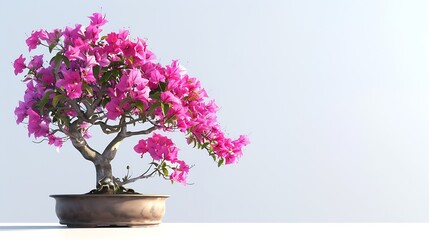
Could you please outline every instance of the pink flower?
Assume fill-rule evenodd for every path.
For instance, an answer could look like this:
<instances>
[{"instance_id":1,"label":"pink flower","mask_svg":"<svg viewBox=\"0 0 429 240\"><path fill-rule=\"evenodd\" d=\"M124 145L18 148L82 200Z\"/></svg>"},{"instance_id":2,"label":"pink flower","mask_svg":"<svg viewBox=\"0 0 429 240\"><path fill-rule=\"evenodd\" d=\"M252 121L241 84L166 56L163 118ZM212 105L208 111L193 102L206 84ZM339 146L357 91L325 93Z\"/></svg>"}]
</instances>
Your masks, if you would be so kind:
<instances>
[{"instance_id":1,"label":"pink flower","mask_svg":"<svg viewBox=\"0 0 429 240\"><path fill-rule=\"evenodd\" d=\"M106 104L107 115L106 113L106 115L108 119L114 120L120 116L124 113L124 110L121 108L119 106L121 100L117 98L113 98L111 101Z\"/></svg>"},{"instance_id":2,"label":"pink flower","mask_svg":"<svg viewBox=\"0 0 429 240\"><path fill-rule=\"evenodd\" d=\"M76 23L75 28L66 27L63 34L64 38L64 43L67 45L74 44L74 39L76 39L80 37L81 33L81 27L83 27L79 24L77 24Z\"/></svg>"},{"instance_id":3,"label":"pink flower","mask_svg":"<svg viewBox=\"0 0 429 240\"><path fill-rule=\"evenodd\" d=\"M141 60L146 60L146 48L147 46L145 40L138 38L136 43L135 44L134 50L135 52L135 56ZM144 63L145 61L141 62Z\"/></svg>"},{"instance_id":4,"label":"pink flower","mask_svg":"<svg viewBox=\"0 0 429 240\"><path fill-rule=\"evenodd\" d=\"M147 143L148 147L148 151L151 157L155 160L159 160L163 159L163 155L166 151L166 148L165 143L162 143L163 137L163 136L156 134L155 134L150 138L148 138Z\"/></svg>"},{"instance_id":5,"label":"pink flower","mask_svg":"<svg viewBox=\"0 0 429 240\"><path fill-rule=\"evenodd\" d=\"M58 29L54 29L53 31L49 32L49 33L45 31L40 34L39 37L41 40L45 40L48 45L51 45L53 43L57 43L58 39L63 35L62 30Z\"/></svg>"},{"instance_id":6,"label":"pink flower","mask_svg":"<svg viewBox=\"0 0 429 240\"><path fill-rule=\"evenodd\" d=\"M86 67L88 68L80 68L80 71L82 75L82 77L87 83L94 84L96 81L95 77L94 77L92 68L90 67Z\"/></svg>"},{"instance_id":7,"label":"pink flower","mask_svg":"<svg viewBox=\"0 0 429 240\"><path fill-rule=\"evenodd\" d=\"M81 38L78 38L73 41L73 45L69 45L66 50L64 55L70 60L86 60L85 52L87 51L88 47L87 43L82 40Z\"/></svg>"},{"instance_id":8,"label":"pink flower","mask_svg":"<svg viewBox=\"0 0 429 240\"><path fill-rule=\"evenodd\" d=\"M234 141L234 144L241 147L241 146L245 146L251 143L250 142L250 141L248 137L244 135L240 135L238 139Z\"/></svg>"},{"instance_id":9,"label":"pink flower","mask_svg":"<svg viewBox=\"0 0 429 240\"><path fill-rule=\"evenodd\" d=\"M123 42L121 47L124 57L128 57L136 55L135 54L135 50L134 48L136 44L128 40Z\"/></svg>"},{"instance_id":10,"label":"pink flower","mask_svg":"<svg viewBox=\"0 0 429 240\"><path fill-rule=\"evenodd\" d=\"M135 152L136 152L143 155L144 154L147 152L148 152L147 141L143 139L142 139L140 140L139 140L138 144L134 146L134 148Z\"/></svg>"},{"instance_id":11,"label":"pink flower","mask_svg":"<svg viewBox=\"0 0 429 240\"><path fill-rule=\"evenodd\" d=\"M140 86L145 87L148 82L148 80L143 78L141 73L139 69L134 68L130 70L128 71L130 72L124 71L123 70L123 74L117 86L117 87L120 91L125 92L132 89L133 87Z\"/></svg>"},{"instance_id":12,"label":"pink flower","mask_svg":"<svg viewBox=\"0 0 429 240\"><path fill-rule=\"evenodd\" d=\"M154 70L150 73L150 77L149 79L152 83L157 84L160 82L163 82L165 79L164 75L163 75L156 69Z\"/></svg>"},{"instance_id":13,"label":"pink flower","mask_svg":"<svg viewBox=\"0 0 429 240\"><path fill-rule=\"evenodd\" d=\"M63 79L59 79L56 84L57 87L63 88L66 92L67 96L71 99L75 99L81 97L82 93L82 81L81 81L79 72L74 71L70 70L64 70L66 71L62 71L63 77Z\"/></svg>"},{"instance_id":14,"label":"pink flower","mask_svg":"<svg viewBox=\"0 0 429 240\"><path fill-rule=\"evenodd\" d=\"M85 32L85 36L87 40L89 40L94 41L94 42L98 40L99 34L102 30L96 25L90 25L86 28Z\"/></svg>"},{"instance_id":15,"label":"pink flower","mask_svg":"<svg viewBox=\"0 0 429 240\"><path fill-rule=\"evenodd\" d=\"M101 26L108 22L105 18L106 17L103 17L101 13L93 13L93 15L88 17L91 19L91 25L96 25Z\"/></svg>"},{"instance_id":16,"label":"pink flower","mask_svg":"<svg viewBox=\"0 0 429 240\"><path fill-rule=\"evenodd\" d=\"M97 61L95 56L91 55L87 56L85 56L85 63L86 67L91 68L96 65L97 65Z\"/></svg>"},{"instance_id":17,"label":"pink flower","mask_svg":"<svg viewBox=\"0 0 429 240\"><path fill-rule=\"evenodd\" d=\"M27 116L27 112L26 114L28 108L24 102L20 101L19 102L19 106L15 108L15 110L14 112L17 117L16 123L18 124L22 122L25 118Z\"/></svg>"},{"instance_id":18,"label":"pink flower","mask_svg":"<svg viewBox=\"0 0 429 240\"><path fill-rule=\"evenodd\" d=\"M142 85L142 84L134 87L130 92L130 97L134 100L136 101L139 100L145 103L147 103L149 100L150 88L146 85Z\"/></svg>"},{"instance_id":19,"label":"pink flower","mask_svg":"<svg viewBox=\"0 0 429 240\"><path fill-rule=\"evenodd\" d=\"M189 171L189 166L183 161L179 160L177 161L178 165L170 176L170 180L181 183L184 185L186 185L187 176Z\"/></svg>"},{"instance_id":20,"label":"pink flower","mask_svg":"<svg viewBox=\"0 0 429 240\"><path fill-rule=\"evenodd\" d=\"M53 145L59 148L62 147L63 142L61 138L54 136L56 135L50 134L48 136L48 143L49 145Z\"/></svg>"},{"instance_id":21,"label":"pink flower","mask_svg":"<svg viewBox=\"0 0 429 240\"><path fill-rule=\"evenodd\" d=\"M168 103L180 105L182 104L180 99L173 94L173 93L169 91L166 91L161 93L161 99L164 103Z\"/></svg>"},{"instance_id":22,"label":"pink flower","mask_svg":"<svg viewBox=\"0 0 429 240\"><path fill-rule=\"evenodd\" d=\"M188 113L187 108L183 105L181 100L171 92L170 91L166 91L161 93L161 100L165 103L169 104L170 108L168 115L168 116L175 115L176 115L177 119L178 119L178 123L182 120L188 118Z\"/></svg>"},{"instance_id":23,"label":"pink flower","mask_svg":"<svg viewBox=\"0 0 429 240\"><path fill-rule=\"evenodd\" d=\"M116 86L119 91L125 92L130 90L133 84L132 79L130 79L129 75L128 75L125 73L123 73L122 78L121 76L120 80Z\"/></svg>"},{"instance_id":24,"label":"pink flower","mask_svg":"<svg viewBox=\"0 0 429 240\"><path fill-rule=\"evenodd\" d=\"M138 144L133 149L138 153L145 154L143 153L149 152L150 156L155 160L159 160L164 159L169 161L173 163L177 162L178 148L174 146L172 140L167 137L154 133L152 137L150 137L146 140L140 140Z\"/></svg>"},{"instance_id":25,"label":"pink flower","mask_svg":"<svg viewBox=\"0 0 429 240\"><path fill-rule=\"evenodd\" d=\"M118 38L119 39L123 41L127 39L129 35L129 31L127 30L126 30L123 29L119 31Z\"/></svg>"},{"instance_id":26,"label":"pink flower","mask_svg":"<svg viewBox=\"0 0 429 240\"><path fill-rule=\"evenodd\" d=\"M28 67L29 68L35 70L36 70L42 67L43 63L43 55L37 55L33 57L33 59L29 62Z\"/></svg>"},{"instance_id":27,"label":"pink flower","mask_svg":"<svg viewBox=\"0 0 429 240\"><path fill-rule=\"evenodd\" d=\"M51 67L47 67L49 68L42 68L39 72L41 75L41 79L42 83L43 83L47 85L51 85L53 86L55 81L55 77L53 73L53 68Z\"/></svg>"},{"instance_id":28,"label":"pink flower","mask_svg":"<svg viewBox=\"0 0 429 240\"><path fill-rule=\"evenodd\" d=\"M106 39L105 39L108 44L106 47L106 50L110 52L117 52L117 50L119 50L120 41L118 37L118 34L114 32L112 32L108 34L107 35Z\"/></svg>"},{"instance_id":29,"label":"pink flower","mask_svg":"<svg viewBox=\"0 0 429 240\"><path fill-rule=\"evenodd\" d=\"M80 124L79 127L83 137L87 139L91 138L92 136L89 131L89 129L92 125L86 122L84 122Z\"/></svg>"},{"instance_id":30,"label":"pink flower","mask_svg":"<svg viewBox=\"0 0 429 240\"><path fill-rule=\"evenodd\" d=\"M97 50L94 54L95 54L96 62L98 62L100 66L101 67L105 67L109 65L110 61L109 62L107 53L99 53L101 52Z\"/></svg>"},{"instance_id":31,"label":"pink flower","mask_svg":"<svg viewBox=\"0 0 429 240\"><path fill-rule=\"evenodd\" d=\"M67 96L71 99L75 99L81 97L82 93L82 83L80 82L78 83L70 84L65 87L65 89L67 92Z\"/></svg>"},{"instance_id":32,"label":"pink flower","mask_svg":"<svg viewBox=\"0 0 429 240\"><path fill-rule=\"evenodd\" d=\"M169 79L180 79L180 70L179 65L177 60L175 60L168 66L166 66L166 77Z\"/></svg>"},{"instance_id":33,"label":"pink flower","mask_svg":"<svg viewBox=\"0 0 429 240\"><path fill-rule=\"evenodd\" d=\"M29 51L30 51L37 48L37 44L38 45L41 43L40 38L41 33L42 35L42 30L38 31L32 31L32 34L27 38L26 42L28 47L29 47Z\"/></svg>"},{"instance_id":34,"label":"pink flower","mask_svg":"<svg viewBox=\"0 0 429 240\"><path fill-rule=\"evenodd\" d=\"M24 69L26 68L25 61L27 59L23 58L22 53L14 62L13 67L14 65L14 71L15 75L19 75L18 74L23 72L23 68Z\"/></svg>"},{"instance_id":35,"label":"pink flower","mask_svg":"<svg viewBox=\"0 0 429 240\"><path fill-rule=\"evenodd\" d=\"M219 134L215 139L217 144L213 146L213 148L216 154L221 157L225 159L225 164L233 164L238 162L239 157L243 156L242 155L242 148L250 143L249 138L248 140L247 136L242 135L236 140L232 140L223 136L223 134Z\"/></svg>"},{"instance_id":36,"label":"pink flower","mask_svg":"<svg viewBox=\"0 0 429 240\"><path fill-rule=\"evenodd\" d=\"M32 133L33 134L35 138L36 138L47 135L49 130L48 124L45 119L44 121L39 114L30 108L31 109L28 109L26 113L28 114L29 120L28 125L28 129L29 137Z\"/></svg>"}]
</instances>

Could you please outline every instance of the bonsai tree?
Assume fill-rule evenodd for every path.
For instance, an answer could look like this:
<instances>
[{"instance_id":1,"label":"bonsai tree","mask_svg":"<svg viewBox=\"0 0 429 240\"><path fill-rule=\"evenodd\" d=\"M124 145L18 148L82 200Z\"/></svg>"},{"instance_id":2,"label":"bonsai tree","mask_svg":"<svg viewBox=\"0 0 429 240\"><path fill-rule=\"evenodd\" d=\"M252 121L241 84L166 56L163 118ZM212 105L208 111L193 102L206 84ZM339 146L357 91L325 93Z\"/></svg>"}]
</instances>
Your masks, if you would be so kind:
<instances>
[{"instance_id":1,"label":"bonsai tree","mask_svg":"<svg viewBox=\"0 0 429 240\"><path fill-rule=\"evenodd\" d=\"M43 46L47 49L46 54L31 56L28 62L22 54L13 62L15 75L25 72L23 80L26 85L24 99L15 110L18 124L26 122L29 136L59 148L68 140L82 154L83 158L92 162L96 171L96 188L93 193L116 193L131 192L123 185L142 179L157 175L169 180L186 184L189 165L178 157L178 149L170 138L158 133L163 132L179 131L183 133L187 143L206 151L218 166L235 163L242 154L242 147L249 143L247 137L241 136L235 140L225 137L216 118L218 108L213 100L209 100L206 92L197 79L189 76L184 68L175 60L165 66L155 61L155 55L147 47L146 40L139 38L133 39L125 29L101 36L102 27L107 21L101 13L94 13L90 18L90 24L85 27L79 24L61 29L33 31L26 41L29 51ZM134 151L143 157L146 153L152 159L147 170L139 176L132 177L128 175L121 179L113 176L111 162L115 157L121 142L127 137L144 136L134 147ZM96 126L100 127L103 133L112 136L111 142L101 151L97 151L88 144L87 139L91 137L89 129Z\"/></svg>"}]
</instances>

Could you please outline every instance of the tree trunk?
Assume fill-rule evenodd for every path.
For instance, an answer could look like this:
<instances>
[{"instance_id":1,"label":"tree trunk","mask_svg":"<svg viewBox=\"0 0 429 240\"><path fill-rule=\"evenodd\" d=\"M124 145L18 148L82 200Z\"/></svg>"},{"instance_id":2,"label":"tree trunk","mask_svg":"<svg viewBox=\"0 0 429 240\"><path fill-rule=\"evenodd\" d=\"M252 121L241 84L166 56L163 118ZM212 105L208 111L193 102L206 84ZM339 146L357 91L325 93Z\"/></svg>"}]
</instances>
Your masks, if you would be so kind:
<instances>
[{"instance_id":1,"label":"tree trunk","mask_svg":"<svg viewBox=\"0 0 429 240\"><path fill-rule=\"evenodd\" d=\"M95 187L100 187L98 186L101 180L105 179L109 179L112 181L113 181L112 168L110 161L102 159L98 161L95 161L94 163L96 170L96 182L97 186Z\"/></svg>"}]
</instances>

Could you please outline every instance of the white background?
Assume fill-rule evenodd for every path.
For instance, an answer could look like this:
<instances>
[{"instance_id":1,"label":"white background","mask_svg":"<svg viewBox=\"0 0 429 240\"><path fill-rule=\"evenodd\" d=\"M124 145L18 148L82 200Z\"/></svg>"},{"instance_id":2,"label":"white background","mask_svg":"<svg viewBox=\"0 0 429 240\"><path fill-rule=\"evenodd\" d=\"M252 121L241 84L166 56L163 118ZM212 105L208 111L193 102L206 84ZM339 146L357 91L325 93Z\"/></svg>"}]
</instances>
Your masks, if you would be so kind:
<instances>
[{"instance_id":1,"label":"white background","mask_svg":"<svg viewBox=\"0 0 429 240\"><path fill-rule=\"evenodd\" d=\"M429 71L429 4L425 1L370 0L366 1L305 0L301 1L189 1L43 1L9 1L0 3L0 80L2 84L0 90L0 222L55 222L54 201L47 195L61 193L85 193L95 185L95 169L68 143L58 152L45 143L33 144L24 125L16 125L13 111L24 92L25 87L13 73L12 63L22 52L29 56L25 40L32 30L60 28L78 23L87 24L92 13L101 11L109 21L103 33L126 28L134 36L144 37L160 62L167 65L171 59L179 59L192 76L199 78L209 94L220 105L219 120L230 137L248 134L252 143L246 148L239 164L218 168L205 153L186 145L181 133L173 136L181 150L180 157L193 165L189 179L194 185L185 187L158 179L138 182L129 186L142 193L170 194L165 222L416 222L429 220L429 174ZM123 144L114 163L114 172L119 176L125 175L125 166L130 163L136 176L145 164L132 149L139 139L134 137ZM96 133L91 143L100 148L109 140Z\"/></svg>"}]
</instances>

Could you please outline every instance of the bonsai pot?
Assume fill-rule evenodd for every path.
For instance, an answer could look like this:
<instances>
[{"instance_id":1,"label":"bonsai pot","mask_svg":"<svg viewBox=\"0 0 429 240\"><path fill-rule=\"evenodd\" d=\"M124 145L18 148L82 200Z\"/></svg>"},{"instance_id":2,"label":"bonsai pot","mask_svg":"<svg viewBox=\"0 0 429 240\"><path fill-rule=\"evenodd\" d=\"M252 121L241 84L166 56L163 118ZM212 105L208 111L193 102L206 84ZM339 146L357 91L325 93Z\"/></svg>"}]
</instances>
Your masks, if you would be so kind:
<instances>
[{"instance_id":1,"label":"bonsai pot","mask_svg":"<svg viewBox=\"0 0 429 240\"><path fill-rule=\"evenodd\" d=\"M123 194L72 194L70 195L49 195L56 200L55 210L60 223L69 227L91 227L124 226L124 227L156 225L160 224L165 213L165 201L170 196L162 195Z\"/></svg>"}]
</instances>

